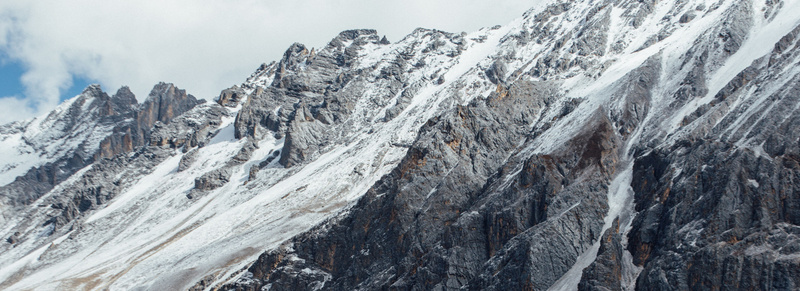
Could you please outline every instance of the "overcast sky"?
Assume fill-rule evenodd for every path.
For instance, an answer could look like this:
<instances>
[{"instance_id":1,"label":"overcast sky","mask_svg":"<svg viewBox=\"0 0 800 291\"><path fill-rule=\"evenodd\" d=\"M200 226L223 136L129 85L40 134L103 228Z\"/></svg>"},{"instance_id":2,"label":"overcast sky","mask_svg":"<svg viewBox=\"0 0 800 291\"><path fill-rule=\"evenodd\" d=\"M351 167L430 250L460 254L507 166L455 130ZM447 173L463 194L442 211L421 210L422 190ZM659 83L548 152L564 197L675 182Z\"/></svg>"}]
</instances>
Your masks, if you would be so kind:
<instances>
[{"instance_id":1,"label":"overcast sky","mask_svg":"<svg viewBox=\"0 0 800 291\"><path fill-rule=\"evenodd\" d=\"M434 28L451 32L474 31L482 27L505 24L522 15L535 1L503 0L497 1L459 0L434 1L418 0L389 1L385 0L297 0L285 1L261 0L148 0L126 1L90 0L1 0L0 5L0 123L28 118L48 112L62 100L74 96L88 83L99 83L111 95L122 85L129 85L141 103L154 84L160 81L172 82L199 98L212 99L223 89L240 83L262 63L278 60L289 45L298 41L312 47L322 47L342 30L358 28L373 28L394 43L417 27Z\"/></svg>"}]
</instances>

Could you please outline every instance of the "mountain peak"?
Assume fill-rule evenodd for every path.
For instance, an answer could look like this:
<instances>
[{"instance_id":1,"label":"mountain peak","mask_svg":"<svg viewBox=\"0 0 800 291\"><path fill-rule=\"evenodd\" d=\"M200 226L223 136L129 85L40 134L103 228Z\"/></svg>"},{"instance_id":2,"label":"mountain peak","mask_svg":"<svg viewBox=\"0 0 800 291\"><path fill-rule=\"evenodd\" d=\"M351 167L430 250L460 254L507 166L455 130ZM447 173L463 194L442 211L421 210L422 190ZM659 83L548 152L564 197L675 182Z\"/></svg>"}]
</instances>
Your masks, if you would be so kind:
<instances>
[{"instance_id":1,"label":"mountain peak","mask_svg":"<svg viewBox=\"0 0 800 291\"><path fill-rule=\"evenodd\" d=\"M104 93L102 89L100 84L90 84L82 91L81 95L88 95L98 97Z\"/></svg>"},{"instance_id":2,"label":"mountain peak","mask_svg":"<svg viewBox=\"0 0 800 291\"><path fill-rule=\"evenodd\" d=\"M178 88L171 83L160 82L154 86L146 100L141 104L137 117L139 124L142 129L149 129L157 120L163 123L167 123L173 118L203 102L197 100L194 96L187 94L185 90Z\"/></svg>"},{"instance_id":3,"label":"mountain peak","mask_svg":"<svg viewBox=\"0 0 800 291\"><path fill-rule=\"evenodd\" d=\"M129 109L133 110L138 106L138 102L135 96L128 86L123 86L118 89L116 93L110 98L112 102L118 111L128 111L123 109Z\"/></svg>"},{"instance_id":4,"label":"mountain peak","mask_svg":"<svg viewBox=\"0 0 800 291\"><path fill-rule=\"evenodd\" d=\"M366 36L373 36L373 35L377 36L377 31L373 29L355 29L351 30L347 30L340 32L338 36L336 37L345 40L354 40L361 37Z\"/></svg>"}]
</instances>

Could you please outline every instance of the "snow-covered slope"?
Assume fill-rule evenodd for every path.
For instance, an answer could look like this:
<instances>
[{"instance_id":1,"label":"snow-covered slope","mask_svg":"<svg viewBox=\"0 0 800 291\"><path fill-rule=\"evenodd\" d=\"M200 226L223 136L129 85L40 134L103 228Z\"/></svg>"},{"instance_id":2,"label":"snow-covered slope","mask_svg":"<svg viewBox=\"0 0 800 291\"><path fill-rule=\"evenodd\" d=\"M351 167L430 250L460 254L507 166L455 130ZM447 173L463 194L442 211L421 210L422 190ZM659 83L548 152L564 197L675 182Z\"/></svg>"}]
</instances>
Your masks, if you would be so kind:
<instances>
[{"instance_id":1,"label":"snow-covered slope","mask_svg":"<svg viewBox=\"0 0 800 291\"><path fill-rule=\"evenodd\" d=\"M88 157L94 154L103 138L109 135L115 124L103 124L98 122L103 113L101 103L108 100L109 96L103 96L98 86L88 88L81 94L65 101L49 114L26 121L16 122L4 125L0 131L0 143L1 149L5 156L0 167L0 187L9 184L17 177L22 175L31 168L55 161L64 156L75 154Z\"/></svg>"},{"instance_id":2,"label":"snow-covered slope","mask_svg":"<svg viewBox=\"0 0 800 291\"><path fill-rule=\"evenodd\" d=\"M33 201L5 204L0 234L9 241L0 246L0 288L9 290L112 289L211 289L219 287L328 288L496 288L571 289L604 286L603 272L620 273L616 288L633 288L641 274L656 274L674 250L644 234L655 216L644 215L659 207L644 208L642 178L653 153L667 152L690 141L713 139L773 160L780 156L770 145L783 138L758 132L792 125L798 106L793 97L800 59L795 51L800 1L609 1L542 1L510 24L459 35L421 28L392 44L370 30L345 31L320 50L294 44L280 61L263 65L242 84L223 91L217 103L197 105L167 122L154 122L138 148L94 160ZM95 156L103 139L120 132L118 124L141 120L139 112L109 123L95 123L97 106L89 106L102 92L92 86L45 117L1 127L0 151L20 158L3 160L0 183L7 185L33 168L73 155ZM670 222L682 235L701 222ZM709 234L709 244L722 240ZM684 178L677 167L673 179ZM765 183L751 178L756 188ZM780 155L793 151L788 144Z\"/></svg>"}]
</instances>

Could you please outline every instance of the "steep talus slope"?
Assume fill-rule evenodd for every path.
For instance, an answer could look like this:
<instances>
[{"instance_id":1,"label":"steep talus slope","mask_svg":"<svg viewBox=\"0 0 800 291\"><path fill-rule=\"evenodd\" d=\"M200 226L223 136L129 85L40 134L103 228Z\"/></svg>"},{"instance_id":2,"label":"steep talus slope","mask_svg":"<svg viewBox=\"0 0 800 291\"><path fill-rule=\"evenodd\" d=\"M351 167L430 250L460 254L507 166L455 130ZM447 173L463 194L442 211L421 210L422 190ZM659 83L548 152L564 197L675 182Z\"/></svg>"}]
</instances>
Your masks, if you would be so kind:
<instances>
[{"instance_id":1,"label":"steep talus slope","mask_svg":"<svg viewBox=\"0 0 800 291\"><path fill-rule=\"evenodd\" d=\"M3 218L0 233L8 241L0 246L0 288L9 289L375 290L469 290L797 289L800 273L800 196L795 186L800 150L798 105L800 1L751 0L747 1L545 0L508 25L457 34L419 28L394 44L368 29L344 31L320 49L294 43L279 61L261 65L245 82L222 91L215 103L202 103L170 84L159 83L141 106L125 88L110 98L94 85L46 117L2 126L0 145L29 156L3 165Z\"/></svg>"}]
</instances>

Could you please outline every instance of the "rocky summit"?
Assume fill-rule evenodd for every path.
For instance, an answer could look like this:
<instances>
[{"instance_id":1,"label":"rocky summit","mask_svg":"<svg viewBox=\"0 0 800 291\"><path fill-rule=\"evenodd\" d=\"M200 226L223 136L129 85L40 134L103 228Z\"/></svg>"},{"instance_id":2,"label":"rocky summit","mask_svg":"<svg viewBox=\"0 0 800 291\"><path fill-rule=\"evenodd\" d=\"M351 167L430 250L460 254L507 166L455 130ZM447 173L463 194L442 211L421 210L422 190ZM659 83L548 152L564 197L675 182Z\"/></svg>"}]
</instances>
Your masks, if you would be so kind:
<instances>
[{"instance_id":1,"label":"rocky summit","mask_svg":"<svg viewBox=\"0 0 800 291\"><path fill-rule=\"evenodd\" d=\"M294 43L279 61L263 64L241 84L223 90L215 102L204 102L171 84L158 83L142 104L125 86L111 96L95 84L46 115L0 126L0 290L797 290L800 285L800 105L800 0L545 0L506 25L460 34L420 28L393 43L373 30L345 30L320 49Z\"/></svg>"}]
</instances>

